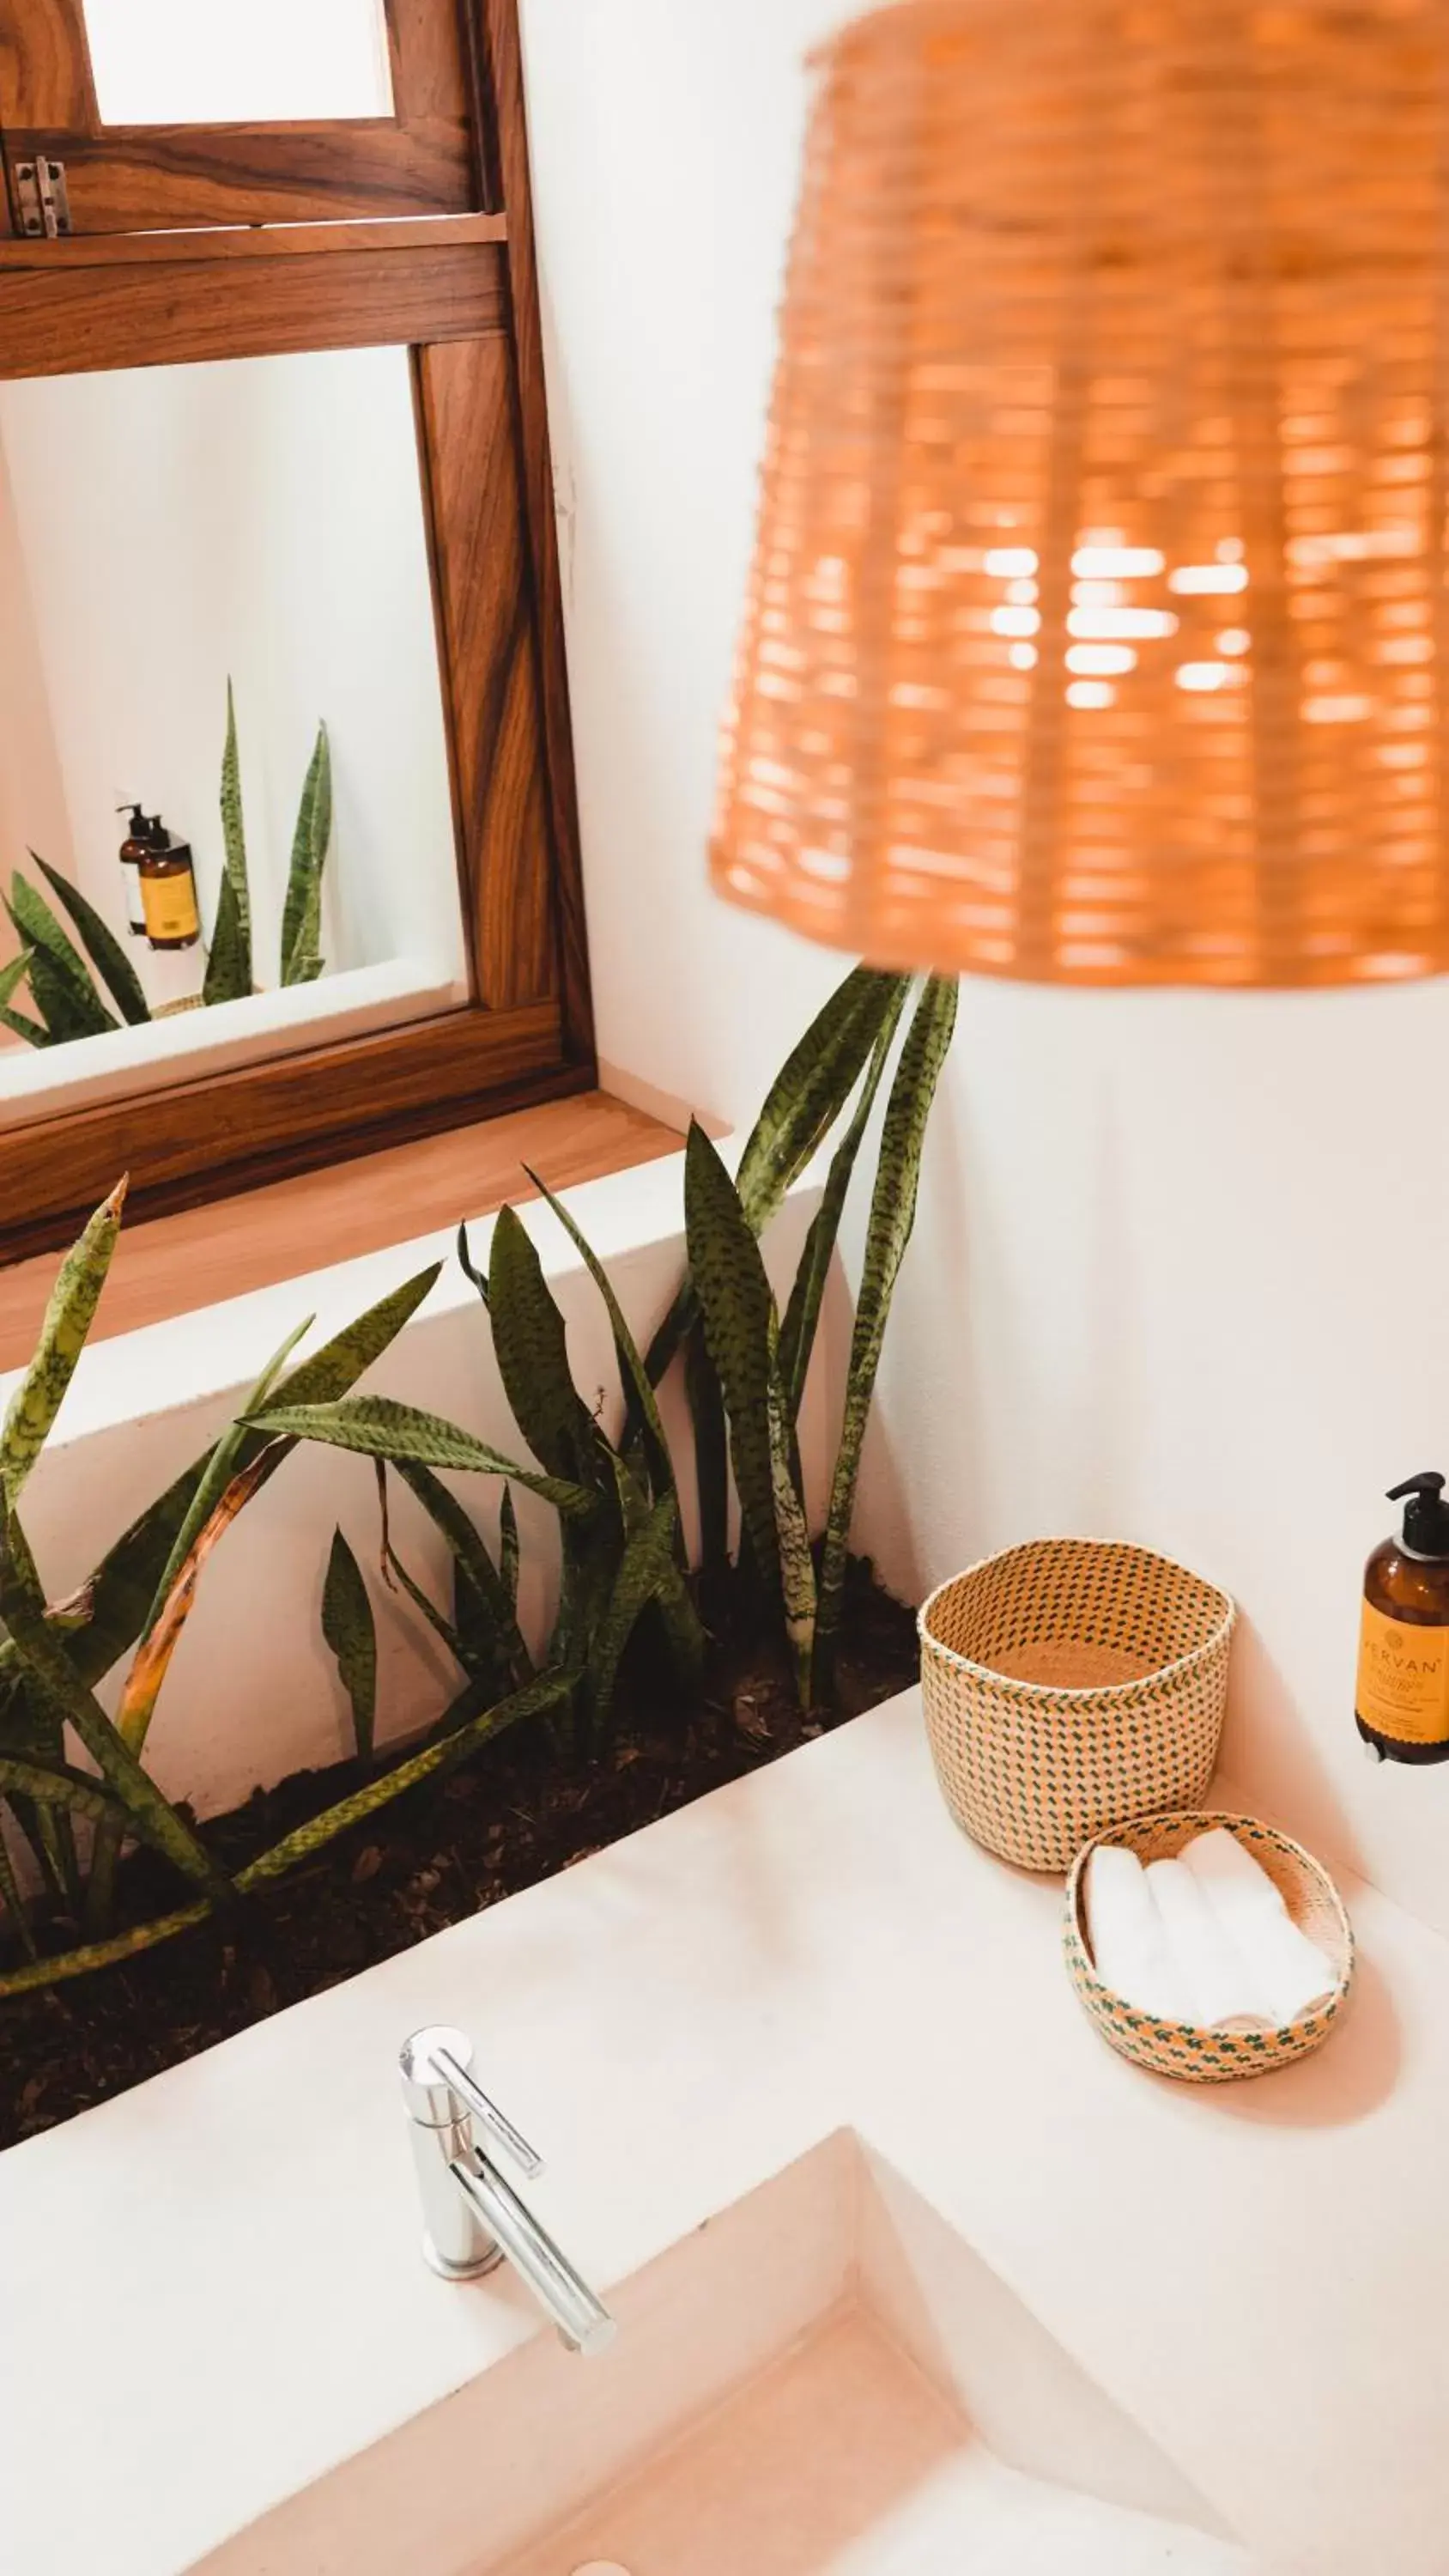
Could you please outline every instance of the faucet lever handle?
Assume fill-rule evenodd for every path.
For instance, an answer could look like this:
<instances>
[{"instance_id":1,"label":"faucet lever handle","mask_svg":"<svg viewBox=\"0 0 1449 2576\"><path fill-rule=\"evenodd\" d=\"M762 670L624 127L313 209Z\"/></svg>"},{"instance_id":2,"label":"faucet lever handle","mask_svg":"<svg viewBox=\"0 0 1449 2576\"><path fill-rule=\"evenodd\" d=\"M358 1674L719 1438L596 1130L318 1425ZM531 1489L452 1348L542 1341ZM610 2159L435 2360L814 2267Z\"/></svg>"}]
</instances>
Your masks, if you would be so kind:
<instances>
[{"instance_id":1,"label":"faucet lever handle","mask_svg":"<svg viewBox=\"0 0 1449 2576\"><path fill-rule=\"evenodd\" d=\"M434 2051L434 2062L447 2083L487 2133L527 2178L534 2178L543 2171L543 2160L507 2117L482 2090L466 2067L447 2048L439 2046Z\"/></svg>"},{"instance_id":2,"label":"faucet lever handle","mask_svg":"<svg viewBox=\"0 0 1449 2576\"><path fill-rule=\"evenodd\" d=\"M468 2035L453 2027L434 2025L414 2033L405 2044L399 2057L404 2097L411 2119L425 2127L444 2128L457 2121L461 2105L527 2178L542 2172L542 2159L479 2086L471 2072L473 2050Z\"/></svg>"}]
</instances>

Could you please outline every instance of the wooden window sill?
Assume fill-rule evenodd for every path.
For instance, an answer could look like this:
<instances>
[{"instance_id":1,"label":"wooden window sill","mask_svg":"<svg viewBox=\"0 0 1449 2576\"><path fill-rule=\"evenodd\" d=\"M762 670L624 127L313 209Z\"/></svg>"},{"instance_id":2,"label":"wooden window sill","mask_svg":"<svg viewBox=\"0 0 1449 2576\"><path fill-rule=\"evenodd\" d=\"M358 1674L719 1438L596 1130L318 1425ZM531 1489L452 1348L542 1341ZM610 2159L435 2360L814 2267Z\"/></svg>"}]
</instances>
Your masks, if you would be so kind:
<instances>
[{"instance_id":1,"label":"wooden window sill","mask_svg":"<svg viewBox=\"0 0 1449 2576\"><path fill-rule=\"evenodd\" d=\"M520 1168L527 1162L558 1190L666 1156L683 1145L678 1132L603 1091L593 1091L395 1147L175 1215L151 1219L123 1232L92 1336L97 1342L413 1238L536 1195ZM23 1365L30 1357L60 1256L44 1254L0 1270L0 1372Z\"/></svg>"}]
</instances>

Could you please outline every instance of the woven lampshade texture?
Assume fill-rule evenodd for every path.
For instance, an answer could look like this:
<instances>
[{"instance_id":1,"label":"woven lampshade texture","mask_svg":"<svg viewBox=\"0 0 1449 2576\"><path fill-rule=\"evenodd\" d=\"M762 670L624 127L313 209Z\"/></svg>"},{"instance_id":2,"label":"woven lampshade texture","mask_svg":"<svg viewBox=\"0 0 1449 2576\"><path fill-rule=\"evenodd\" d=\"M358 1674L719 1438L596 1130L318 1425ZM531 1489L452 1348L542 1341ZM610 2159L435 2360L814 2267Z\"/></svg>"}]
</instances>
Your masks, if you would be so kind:
<instances>
[{"instance_id":1,"label":"woven lampshade texture","mask_svg":"<svg viewBox=\"0 0 1449 2576\"><path fill-rule=\"evenodd\" d=\"M711 867L721 893L875 963L1088 984L1318 985L1433 974L1449 963L1445 781L1446 361L1449 357L1449 8L1434 0L909 0L851 26L821 54L786 295L751 585L723 761Z\"/></svg>"}]
</instances>

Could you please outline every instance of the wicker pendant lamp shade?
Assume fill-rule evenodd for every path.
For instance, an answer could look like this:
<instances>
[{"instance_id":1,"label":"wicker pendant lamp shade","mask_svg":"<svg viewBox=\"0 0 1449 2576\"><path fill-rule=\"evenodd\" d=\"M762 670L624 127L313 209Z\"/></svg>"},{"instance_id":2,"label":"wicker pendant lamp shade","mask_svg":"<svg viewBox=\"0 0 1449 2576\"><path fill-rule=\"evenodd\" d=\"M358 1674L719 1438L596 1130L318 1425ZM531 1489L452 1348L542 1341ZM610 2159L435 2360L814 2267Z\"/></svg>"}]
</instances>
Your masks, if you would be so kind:
<instances>
[{"instance_id":1,"label":"wicker pendant lamp shade","mask_svg":"<svg viewBox=\"0 0 1449 2576\"><path fill-rule=\"evenodd\" d=\"M874 962L1090 984L1314 985L1429 974L1449 966L1449 850L1445 781L1446 365L1449 361L1449 7L1437 0L909 0L854 25L822 55L783 321L754 571L725 751L712 865L720 892Z\"/></svg>"}]
</instances>

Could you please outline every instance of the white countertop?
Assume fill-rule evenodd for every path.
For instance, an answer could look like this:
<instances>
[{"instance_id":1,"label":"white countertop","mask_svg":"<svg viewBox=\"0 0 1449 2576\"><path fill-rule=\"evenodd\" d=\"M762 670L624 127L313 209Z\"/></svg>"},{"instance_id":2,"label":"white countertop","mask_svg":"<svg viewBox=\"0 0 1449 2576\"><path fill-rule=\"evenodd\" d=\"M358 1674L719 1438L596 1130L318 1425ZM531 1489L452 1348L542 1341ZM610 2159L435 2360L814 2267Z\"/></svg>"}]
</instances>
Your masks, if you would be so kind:
<instances>
[{"instance_id":1,"label":"white countertop","mask_svg":"<svg viewBox=\"0 0 1449 2576\"><path fill-rule=\"evenodd\" d=\"M1059 1956L1060 1883L1011 1872L961 1837L938 1799L913 1693L564 1874L0 2158L0 2554L7 2576L174 2576L257 2515L473 2377L539 2327L522 2288L504 2275L462 2291L426 2271L395 2072L398 2043L417 2024L451 2020L474 2032L481 2079L550 2158L530 2198L602 2291L842 2125L857 2129L939 2208L1270 2567L1333 2576L1444 2576L1449 2567L1449 2244L1440 2191L1449 2143L1449 1945L1370 1889L1341 1881L1361 1941L1361 1989L1341 2030L1316 2058L1249 2085L1190 2089L1144 2075L1113 2056L1081 2015Z\"/></svg>"}]
</instances>

